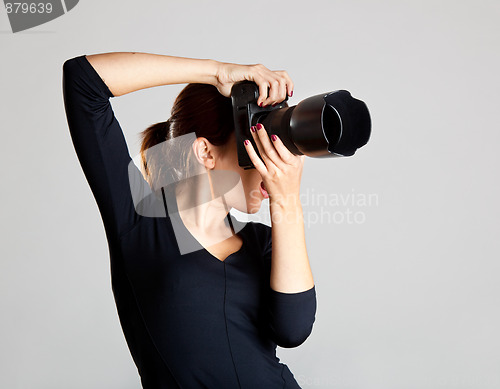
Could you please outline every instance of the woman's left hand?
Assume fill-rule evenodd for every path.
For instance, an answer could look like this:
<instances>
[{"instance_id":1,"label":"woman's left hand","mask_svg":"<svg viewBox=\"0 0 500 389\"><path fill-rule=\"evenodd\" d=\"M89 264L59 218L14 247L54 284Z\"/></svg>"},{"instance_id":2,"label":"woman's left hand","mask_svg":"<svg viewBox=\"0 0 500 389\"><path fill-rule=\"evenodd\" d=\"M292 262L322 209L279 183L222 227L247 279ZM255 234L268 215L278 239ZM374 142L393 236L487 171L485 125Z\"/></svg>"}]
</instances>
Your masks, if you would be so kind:
<instances>
[{"instance_id":1,"label":"woman's left hand","mask_svg":"<svg viewBox=\"0 0 500 389\"><path fill-rule=\"evenodd\" d=\"M266 129L260 123L251 130L252 135L262 159L257 154L251 142L245 142L245 147L250 158L254 166L261 176L270 199L270 204L295 204L299 198L301 177L305 158L305 155L295 155L291 153L277 136L273 135L273 140L270 139Z\"/></svg>"}]
</instances>

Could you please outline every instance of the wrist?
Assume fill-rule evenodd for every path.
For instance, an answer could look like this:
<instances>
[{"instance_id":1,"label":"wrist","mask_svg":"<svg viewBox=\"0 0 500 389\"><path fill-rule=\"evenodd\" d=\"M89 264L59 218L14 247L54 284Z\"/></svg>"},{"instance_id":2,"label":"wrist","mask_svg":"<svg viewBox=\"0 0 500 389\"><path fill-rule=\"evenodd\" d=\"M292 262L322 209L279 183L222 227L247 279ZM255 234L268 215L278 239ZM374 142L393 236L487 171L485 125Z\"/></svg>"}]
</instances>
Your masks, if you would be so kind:
<instances>
[{"instance_id":1,"label":"wrist","mask_svg":"<svg viewBox=\"0 0 500 389\"><path fill-rule=\"evenodd\" d=\"M270 199L270 206L279 209L286 209L290 210L295 209L301 209L301 203L298 195L287 194L289 195L278 195L270 196L269 201Z\"/></svg>"},{"instance_id":2,"label":"wrist","mask_svg":"<svg viewBox=\"0 0 500 389\"><path fill-rule=\"evenodd\" d=\"M275 220L282 220L288 222L295 222L303 220L303 212L301 203L298 198L289 196L285 198L277 199L270 201L270 208L271 218Z\"/></svg>"},{"instance_id":3,"label":"wrist","mask_svg":"<svg viewBox=\"0 0 500 389\"><path fill-rule=\"evenodd\" d=\"M223 63L216 60L211 59L207 59L206 65L207 71L207 84L214 85L212 86L217 86L218 82L219 73L220 73Z\"/></svg>"},{"instance_id":4,"label":"wrist","mask_svg":"<svg viewBox=\"0 0 500 389\"><path fill-rule=\"evenodd\" d=\"M271 221L274 228L280 225L286 226L286 228L290 228L290 226L300 226L301 230L303 228L304 218L302 207L300 202L280 202L270 203L270 211Z\"/></svg>"}]
</instances>

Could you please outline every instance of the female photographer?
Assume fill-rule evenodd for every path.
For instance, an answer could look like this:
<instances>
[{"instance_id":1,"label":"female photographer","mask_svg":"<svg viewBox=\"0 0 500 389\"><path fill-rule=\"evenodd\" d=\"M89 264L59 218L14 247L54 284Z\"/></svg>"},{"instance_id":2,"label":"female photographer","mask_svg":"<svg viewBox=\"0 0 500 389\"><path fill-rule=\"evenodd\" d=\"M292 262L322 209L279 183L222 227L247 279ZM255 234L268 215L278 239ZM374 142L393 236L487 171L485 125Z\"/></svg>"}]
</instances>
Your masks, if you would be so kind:
<instances>
[{"instance_id":1,"label":"female photographer","mask_svg":"<svg viewBox=\"0 0 500 389\"><path fill-rule=\"evenodd\" d=\"M304 226L299 192L304 156L292 155L276 135L271 140L262 124L252 128L251 133L262 160L250 142L244 144L256 169L239 168L230 96L232 84L244 80L254 81L259 87L258 105L266 106L278 103L293 93L293 82L285 71L272 71L261 65L241 65L206 59L195 59L145 53L113 52L75 57L64 62L63 69L63 96L68 124L74 147L101 214L110 251L112 286L122 328L144 388L211 388L215 389L256 388L300 388L293 374L276 356L276 347L297 347L311 334L316 311L316 293L305 245ZM169 120L154 124L142 132L141 157L141 172L133 165L123 133L110 104L110 98L157 86L188 83L174 102ZM184 159L164 155L175 167L179 181L169 189L175 201L167 203L163 186L161 191L166 211L163 217L151 217L138 210L138 202L131 185L131 177L139 178L152 187L158 186L161 171L155 161L148 159L148 150L194 132L194 138ZM232 208L249 213L257 213L264 198L269 198L272 228L258 222L249 222L236 233L228 211ZM220 197L218 173L237 175L242 190ZM194 180L186 172L188 159L206 172L206 180ZM201 248L181 253L179 236ZM173 214L182 223L174 225Z\"/></svg>"}]
</instances>

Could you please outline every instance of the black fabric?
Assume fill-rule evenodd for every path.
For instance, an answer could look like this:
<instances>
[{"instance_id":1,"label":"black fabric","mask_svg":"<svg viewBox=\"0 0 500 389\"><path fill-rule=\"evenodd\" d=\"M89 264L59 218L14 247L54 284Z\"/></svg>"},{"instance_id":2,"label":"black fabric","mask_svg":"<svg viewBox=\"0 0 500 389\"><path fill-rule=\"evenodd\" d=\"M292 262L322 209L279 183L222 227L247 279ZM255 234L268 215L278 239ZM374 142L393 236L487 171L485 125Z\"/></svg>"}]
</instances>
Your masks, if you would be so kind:
<instances>
[{"instance_id":1,"label":"black fabric","mask_svg":"<svg viewBox=\"0 0 500 389\"><path fill-rule=\"evenodd\" d=\"M148 217L136 211L129 184L129 165L131 158L120 126L115 117L109 100L113 95L85 56L81 55L67 60L63 66L63 95L68 124L74 147L101 214L107 237L111 266L112 288L123 332L145 389L174 388L252 389L259 388L300 388L291 372L276 356L276 346L297 347L309 336L315 319L316 305L315 287L300 293L283 293L272 290L269 285L272 246L270 226L252 222L243 225L233 218L233 222L243 240L243 247L222 262L202 248L189 254L180 255L173 226L175 212L165 213L165 217ZM143 179L137 167L132 176L134 180ZM184 228L184 238L194 240L193 236Z\"/></svg>"}]
</instances>

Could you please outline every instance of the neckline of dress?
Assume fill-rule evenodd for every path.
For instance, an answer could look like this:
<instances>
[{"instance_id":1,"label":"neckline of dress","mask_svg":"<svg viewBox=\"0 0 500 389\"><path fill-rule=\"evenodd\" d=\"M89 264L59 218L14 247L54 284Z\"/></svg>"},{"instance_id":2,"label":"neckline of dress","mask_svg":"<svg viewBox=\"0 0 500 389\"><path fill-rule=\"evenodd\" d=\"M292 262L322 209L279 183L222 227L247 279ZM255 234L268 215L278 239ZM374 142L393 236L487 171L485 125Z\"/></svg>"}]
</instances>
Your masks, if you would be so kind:
<instances>
[{"instance_id":1,"label":"neckline of dress","mask_svg":"<svg viewBox=\"0 0 500 389\"><path fill-rule=\"evenodd\" d=\"M170 223L172 223L172 219L176 220L176 224L180 227L185 238L186 238L194 245L199 247L197 251L201 250L207 254L211 258L217 261L217 262L225 264L227 260L231 257L238 256L246 250L246 241L244 231L251 222L243 222L239 221L233 216L228 212L225 219L229 225L229 217L233 226L244 224L246 224L237 231L234 235L240 236L242 240L242 244L240 248L236 251L229 254L226 258L222 260L216 257L205 248L194 236L187 228L181 218L179 213L176 198L174 195L175 202L174 200L171 209L171 213L168 212L168 206L167 208L165 197L163 197L166 214L168 219L170 219Z\"/></svg>"}]
</instances>

